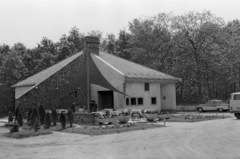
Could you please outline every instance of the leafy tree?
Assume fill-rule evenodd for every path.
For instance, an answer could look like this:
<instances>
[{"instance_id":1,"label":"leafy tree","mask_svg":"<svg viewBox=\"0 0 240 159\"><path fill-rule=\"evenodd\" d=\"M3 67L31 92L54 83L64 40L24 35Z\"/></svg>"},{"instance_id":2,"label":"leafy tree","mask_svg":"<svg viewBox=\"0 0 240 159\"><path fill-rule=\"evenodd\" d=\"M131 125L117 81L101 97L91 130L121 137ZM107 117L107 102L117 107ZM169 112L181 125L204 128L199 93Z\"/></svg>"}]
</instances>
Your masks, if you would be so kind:
<instances>
[{"instance_id":1,"label":"leafy tree","mask_svg":"<svg viewBox=\"0 0 240 159\"><path fill-rule=\"evenodd\" d=\"M190 12L184 15L178 16L174 18L172 27L175 33L174 40L175 38L176 45L178 49L184 51L188 55L189 59L193 62L193 66L192 71L194 72L195 78L197 85L197 90L198 102L201 103L202 101L202 71L203 71L202 67L205 62L207 62L209 55L213 55L212 51L218 42L218 36L221 30L224 25L224 21L222 19L215 16L208 11L206 11L202 13L194 12Z\"/></svg>"},{"instance_id":2,"label":"leafy tree","mask_svg":"<svg viewBox=\"0 0 240 159\"><path fill-rule=\"evenodd\" d=\"M126 30L120 30L118 37L115 41L114 48L114 54L122 58L126 59L131 60L133 55L132 56L131 51L132 45L130 44L131 34L127 33Z\"/></svg>"}]
</instances>

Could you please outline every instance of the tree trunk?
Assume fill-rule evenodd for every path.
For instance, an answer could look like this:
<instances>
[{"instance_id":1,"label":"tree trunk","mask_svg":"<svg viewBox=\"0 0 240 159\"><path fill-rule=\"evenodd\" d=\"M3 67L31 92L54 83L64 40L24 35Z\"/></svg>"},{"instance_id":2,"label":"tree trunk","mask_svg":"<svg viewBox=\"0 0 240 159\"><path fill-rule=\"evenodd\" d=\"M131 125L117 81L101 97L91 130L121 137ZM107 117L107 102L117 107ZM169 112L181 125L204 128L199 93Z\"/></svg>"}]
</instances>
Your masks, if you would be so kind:
<instances>
[{"instance_id":1,"label":"tree trunk","mask_svg":"<svg viewBox=\"0 0 240 159\"><path fill-rule=\"evenodd\" d=\"M198 103L200 104L202 101L202 87L201 80L201 76L199 68L198 67L196 78L197 76L197 80L198 94Z\"/></svg>"}]
</instances>

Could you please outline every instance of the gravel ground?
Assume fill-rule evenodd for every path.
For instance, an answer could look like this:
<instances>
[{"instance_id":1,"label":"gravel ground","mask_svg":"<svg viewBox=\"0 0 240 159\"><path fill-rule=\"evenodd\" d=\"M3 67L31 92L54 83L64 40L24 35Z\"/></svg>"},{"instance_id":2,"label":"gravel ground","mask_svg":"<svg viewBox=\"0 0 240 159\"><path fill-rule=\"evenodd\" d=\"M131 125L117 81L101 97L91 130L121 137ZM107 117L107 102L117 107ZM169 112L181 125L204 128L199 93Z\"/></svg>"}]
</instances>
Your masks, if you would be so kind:
<instances>
[{"instance_id":1,"label":"gravel ground","mask_svg":"<svg viewBox=\"0 0 240 159\"><path fill-rule=\"evenodd\" d=\"M240 153L239 149L240 145L240 120L236 120L231 113L224 113L233 117L230 118L205 121L193 123L183 123L171 122L167 123L167 127L153 128L155 129L139 130L116 134L100 135L91 137L86 135L58 132L54 132L54 134L22 139L11 139L4 137L0 137L0 158L9 159L19 158L30 159L34 158L39 159L49 158L54 159L62 158L77 159L86 158L123 159L128 158L137 159L155 158L170 159L193 159L240 159ZM8 131L8 130L0 126L0 135ZM0 125L4 125L3 124L0 120Z\"/></svg>"}]
</instances>

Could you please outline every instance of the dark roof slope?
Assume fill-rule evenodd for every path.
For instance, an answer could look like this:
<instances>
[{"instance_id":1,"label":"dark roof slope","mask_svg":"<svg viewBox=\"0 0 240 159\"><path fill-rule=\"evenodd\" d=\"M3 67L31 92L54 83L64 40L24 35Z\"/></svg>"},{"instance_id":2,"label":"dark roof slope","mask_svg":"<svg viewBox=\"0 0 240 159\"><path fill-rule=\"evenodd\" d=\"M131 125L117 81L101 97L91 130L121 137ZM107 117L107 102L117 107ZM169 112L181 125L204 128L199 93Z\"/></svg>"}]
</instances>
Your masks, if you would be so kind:
<instances>
[{"instance_id":1,"label":"dark roof slope","mask_svg":"<svg viewBox=\"0 0 240 159\"><path fill-rule=\"evenodd\" d=\"M99 57L123 73L128 78L135 78L154 79L164 79L179 80L179 79L164 73L154 70L127 60L107 53L101 52L100 51Z\"/></svg>"},{"instance_id":2,"label":"dark roof slope","mask_svg":"<svg viewBox=\"0 0 240 159\"><path fill-rule=\"evenodd\" d=\"M44 70L29 77L24 80L17 83L12 86L13 87L29 86L33 85L32 86L36 84L40 83L48 78L52 75L54 74L62 68L81 55L82 53L83 52L78 52L80 53L77 53L54 65Z\"/></svg>"}]
</instances>

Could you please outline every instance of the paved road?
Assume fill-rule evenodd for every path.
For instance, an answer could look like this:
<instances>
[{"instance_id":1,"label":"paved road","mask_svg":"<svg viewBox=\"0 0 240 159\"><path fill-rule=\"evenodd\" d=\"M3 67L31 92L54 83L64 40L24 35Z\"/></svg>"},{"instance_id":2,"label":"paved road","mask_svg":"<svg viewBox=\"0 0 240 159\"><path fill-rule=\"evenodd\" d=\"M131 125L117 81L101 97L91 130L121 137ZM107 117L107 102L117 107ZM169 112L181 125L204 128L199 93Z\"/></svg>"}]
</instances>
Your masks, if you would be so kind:
<instances>
[{"instance_id":1,"label":"paved road","mask_svg":"<svg viewBox=\"0 0 240 159\"><path fill-rule=\"evenodd\" d=\"M0 158L35 158L39 159L48 158L86 158L123 159L127 158L138 159L152 158L163 159L232 159L240 159L240 121L232 117L232 118L213 120L195 123L167 123L167 127L135 131L117 134L104 135L91 137L83 135L63 133L57 132L51 135L37 137L17 140L0 137ZM230 113L225 113L226 115Z\"/></svg>"}]
</instances>

